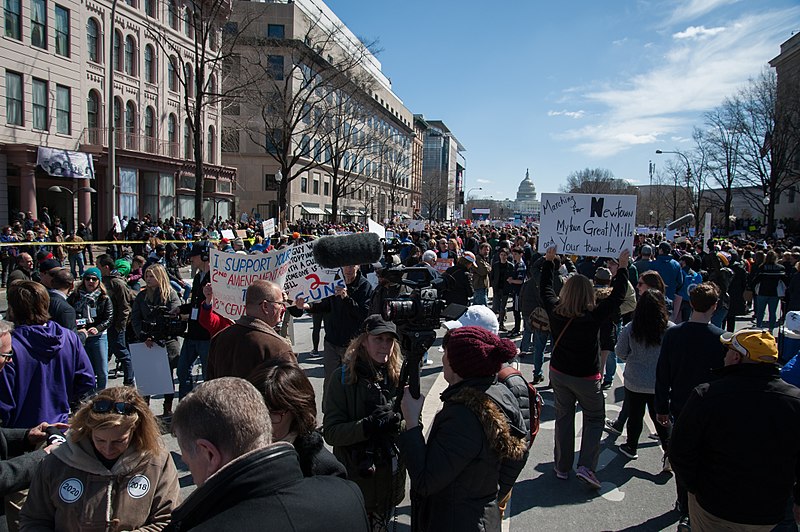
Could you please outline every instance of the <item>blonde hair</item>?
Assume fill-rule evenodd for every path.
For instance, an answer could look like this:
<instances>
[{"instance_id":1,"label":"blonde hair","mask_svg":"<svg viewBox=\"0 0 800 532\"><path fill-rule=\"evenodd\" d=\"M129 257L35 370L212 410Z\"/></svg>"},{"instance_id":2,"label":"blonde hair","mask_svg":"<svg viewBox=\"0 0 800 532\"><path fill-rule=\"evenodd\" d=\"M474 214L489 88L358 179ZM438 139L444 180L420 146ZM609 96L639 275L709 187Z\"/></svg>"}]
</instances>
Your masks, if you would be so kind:
<instances>
[{"instance_id":1,"label":"blonde hair","mask_svg":"<svg viewBox=\"0 0 800 532\"><path fill-rule=\"evenodd\" d=\"M157 281L160 299L162 304L166 304L169 299L170 291L172 290L166 270L161 264L151 264L145 271L145 278L147 274L150 271ZM146 296L149 301L153 301L155 295L154 290L149 287L146 288L147 294Z\"/></svg>"},{"instance_id":2,"label":"blonde hair","mask_svg":"<svg viewBox=\"0 0 800 532\"><path fill-rule=\"evenodd\" d=\"M355 384L358 380L358 376L356 370L356 366L359 358L370 366L369 367L376 372L376 365L370 356L365 345L366 339L369 333L363 332L350 342L343 358L343 364L347 374L346 381L347 384ZM397 339L394 339L393 344L386 367L389 379L395 386L399 385L402 360L400 345Z\"/></svg>"},{"instance_id":3,"label":"blonde hair","mask_svg":"<svg viewBox=\"0 0 800 532\"><path fill-rule=\"evenodd\" d=\"M139 452L152 457L162 450L161 435L157 419L136 389L130 386L120 386L102 390L88 402L84 403L72 419L70 436L73 442L77 442L92 436L93 431L119 427L124 427L131 430L131 445ZM109 412L103 413L93 412L93 406L96 402L105 400L130 404L133 412L126 415L119 414L113 409Z\"/></svg>"},{"instance_id":4,"label":"blonde hair","mask_svg":"<svg viewBox=\"0 0 800 532\"><path fill-rule=\"evenodd\" d=\"M579 317L595 308L596 304L596 296L594 287L591 281L585 276L578 274L568 278L561 289L559 302L555 307L554 312L565 318L572 318Z\"/></svg>"}]
</instances>

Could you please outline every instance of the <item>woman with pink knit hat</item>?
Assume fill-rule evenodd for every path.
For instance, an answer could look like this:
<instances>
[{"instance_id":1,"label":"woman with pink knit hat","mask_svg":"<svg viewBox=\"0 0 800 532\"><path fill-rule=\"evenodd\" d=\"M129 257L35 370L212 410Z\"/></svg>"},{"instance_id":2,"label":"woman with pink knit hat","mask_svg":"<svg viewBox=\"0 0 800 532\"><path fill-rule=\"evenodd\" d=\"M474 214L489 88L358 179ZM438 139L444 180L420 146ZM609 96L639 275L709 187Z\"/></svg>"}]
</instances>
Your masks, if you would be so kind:
<instances>
[{"instance_id":1,"label":"woman with pink knit hat","mask_svg":"<svg viewBox=\"0 0 800 532\"><path fill-rule=\"evenodd\" d=\"M497 504L510 490L527 459L526 426L516 398L504 384L497 382L496 376L503 364L515 357L517 350L513 342L503 339L481 327L467 326L449 331L444 338L443 373L449 386L441 395L443 407L434 420L426 443L419 420L425 396L414 399L406 388L401 407L407 428L400 436L398 443L412 483L412 491L417 497L412 507L412 515L422 530L442 532L499 531L501 527L501 514Z\"/></svg>"}]
</instances>

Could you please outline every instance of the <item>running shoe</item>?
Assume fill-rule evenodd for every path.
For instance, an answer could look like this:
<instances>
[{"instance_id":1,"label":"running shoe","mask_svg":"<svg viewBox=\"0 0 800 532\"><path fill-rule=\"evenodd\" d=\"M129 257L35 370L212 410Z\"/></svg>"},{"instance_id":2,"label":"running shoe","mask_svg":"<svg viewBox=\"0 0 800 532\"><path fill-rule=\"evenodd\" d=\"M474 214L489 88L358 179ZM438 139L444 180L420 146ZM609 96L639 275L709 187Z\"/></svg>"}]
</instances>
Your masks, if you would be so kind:
<instances>
[{"instance_id":1,"label":"running shoe","mask_svg":"<svg viewBox=\"0 0 800 532\"><path fill-rule=\"evenodd\" d=\"M609 432L617 435L621 435L623 431L615 426L615 422L610 419L606 419L605 422L605 429Z\"/></svg>"},{"instance_id":2,"label":"running shoe","mask_svg":"<svg viewBox=\"0 0 800 532\"><path fill-rule=\"evenodd\" d=\"M638 459L638 455L636 450L631 447L628 443L619 444L618 448L621 453L627 457L632 460Z\"/></svg>"},{"instance_id":3,"label":"running shoe","mask_svg":"<svg viewBox=\"0 0 800 532\"><path fill-rule=\"evenodd\" d=\"M585 483L589 486L595 489L601 489L601 484L594 472L585 466L579 466L576 473L576 477Z\"/></svg>"},{"instance_id":4,"label":"running shoe","mask_svg":"<svg viewBox=\"0 0 800 532\"><path fill-rule=\"evenodd\" d=\"M569 477L569 472L562 472L555 468L554 467L554 472L556 477L561 480L567 480Z\"/></svg>"},{"instance_id":5,"label":"running shoe","mask_svg":"<svg viewBox=\"0 0 800 532\"><path fill-rule=\"evenodd\" d=\"M672 473L672 469L668 456L669 455L665 452L662 457L662 473Z\"/></svg>"},{"instance_id":6,"label":"running shoe","mask_svg":"<svg viewBox=\"0 0 800 532\"><path fill-rule=\"evenodd\" d=\"M677 530L679 532L691 532L690 520L688 515L682 515L678 523Z\"/></svg>"}]
</instances>

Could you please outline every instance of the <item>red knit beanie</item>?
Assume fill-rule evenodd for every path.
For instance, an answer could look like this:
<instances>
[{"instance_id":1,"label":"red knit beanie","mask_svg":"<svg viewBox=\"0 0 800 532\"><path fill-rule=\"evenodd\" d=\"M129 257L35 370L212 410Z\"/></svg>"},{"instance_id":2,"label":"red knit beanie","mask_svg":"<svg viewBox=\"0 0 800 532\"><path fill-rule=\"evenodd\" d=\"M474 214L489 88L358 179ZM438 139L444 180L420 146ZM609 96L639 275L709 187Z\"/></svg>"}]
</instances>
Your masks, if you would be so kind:
<instances>
[{"instance_id":1,"label":"red knit beanie","mask_svg":"<svg viewBox=\"0 0 800 532\"><path fill-rule=\"evenodd\" d=\"M450 365L454 372L464 379L478 377L490 376L499 372L503 363L508 362L516 356L517 350L516 345L508 339L503 339L481 327L469 326L455 329L448 333L447 354Z\"/></svg>"}]
</instances>

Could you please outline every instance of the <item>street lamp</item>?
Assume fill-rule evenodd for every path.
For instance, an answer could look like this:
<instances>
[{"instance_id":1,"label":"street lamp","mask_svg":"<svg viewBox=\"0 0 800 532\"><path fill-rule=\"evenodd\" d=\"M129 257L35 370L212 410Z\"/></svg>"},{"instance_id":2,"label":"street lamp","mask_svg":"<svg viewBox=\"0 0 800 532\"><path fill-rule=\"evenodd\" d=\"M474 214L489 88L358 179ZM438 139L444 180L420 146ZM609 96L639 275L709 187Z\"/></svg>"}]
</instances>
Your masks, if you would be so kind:
<instances>
[{"instance_id":1,"label":"street lamp","mask_svg":"<svg viewBox=\"0 0 800 532\"><path fill-rule=\"evenodd\" d=\"M108 81L106 98L108 127L108 165L106 178L108 190L107 194L111 197L109 204L111 211L110 220L117 214L116 187L117 180L116 175L115 119L114 90L114 71L116 58L114 49L115 27L115 16L118 0L113 0L110 13L108 53L107 68L107 77Z\"/></svg>"},{"instance_id":2,"label":"street lamp","mask_svg":"<svg viewBox=\"0 0 800 532\"><path fill-rule=\"evenodd\" d=\"M48 191L53 192L61 192L68 193L74 196L75 193L82 192L96 193L98 191L91 187L80 187L74 190L74 191L66 187L62 186L52 186L48 188Z\"/></svg>"},{"instance_id":3,"label":"street lamp","mask_svg":"<svg viewBox=\"0 0 800 532\"><path fill-rule=\"evenodd\" d=\"M283 175L280 168L274 176L276 182L278 186L277 197L277 226L282 234L283 227L281 223L281 184L283 179Z\"/></svg>"},{"instance_id":4,"label":"street lamp","mask_svg":"<svg viewBox=\"0 0 800 532\"><path fill-rule=\"evenodd\" d=\"M683 158L686 163L686 171L687 187L690 186L691 180L691 166L687 156L680 152L676 151L668 151L656 150L655 154L673 154L678 155ZM673 220L677 219L677 176L676 176L674 189L673 194Z\"/></svg>"},{"instance_id":5,"label":"street lamp","mask_svg":"<svg viewBox=\"0 0 800 532\"><path fill-rule=\"evenodd\" d=\"M466 201L468 202L470 199L470 195L472 191L478 190L482 190L482 187L474 187L470 189L469 189L466 196Z\"/></svg>"}]
</instances>

